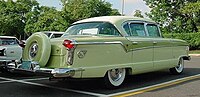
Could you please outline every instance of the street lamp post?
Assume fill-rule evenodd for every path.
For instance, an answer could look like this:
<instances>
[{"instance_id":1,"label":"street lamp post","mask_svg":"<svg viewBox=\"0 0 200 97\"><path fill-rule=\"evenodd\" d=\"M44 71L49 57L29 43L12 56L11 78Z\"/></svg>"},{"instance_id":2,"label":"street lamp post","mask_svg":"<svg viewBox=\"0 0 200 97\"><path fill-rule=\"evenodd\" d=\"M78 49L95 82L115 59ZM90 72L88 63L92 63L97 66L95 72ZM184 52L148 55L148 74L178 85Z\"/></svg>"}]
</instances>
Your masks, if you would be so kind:
<instances>
[{"instance_id":1,"label":"street lamp post","mask_svg":"<svg viewBox=\"0 0 200 97\"><path fill-rule=\"evenodd\" d=\"M124 15L124 0L122 0L122 15Z\"/></svg>"}]
</instances>

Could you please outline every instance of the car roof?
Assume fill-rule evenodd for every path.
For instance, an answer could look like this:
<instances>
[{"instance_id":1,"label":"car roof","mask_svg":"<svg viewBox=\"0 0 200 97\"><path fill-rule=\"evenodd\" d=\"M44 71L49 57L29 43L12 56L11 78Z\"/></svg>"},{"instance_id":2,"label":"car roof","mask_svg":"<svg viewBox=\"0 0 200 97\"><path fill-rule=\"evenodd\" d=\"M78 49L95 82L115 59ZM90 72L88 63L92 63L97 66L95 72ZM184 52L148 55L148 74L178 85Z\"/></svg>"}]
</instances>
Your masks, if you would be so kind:
<instances>
[{"instance_id":1,"label":"car roof","mask_svg":"<svg viewBox=\"0 0 200 97\"><path fill-rule=\"evenodd\" d=\"M124 32L127 32L123 29L122 24L126 22L133 21L138 21L142 22L155 23L155 24L157 23L149 19L135 17L133 16L100 16L102 17L98 17L90 18L78 21L72 24L73 25L79 24L80 23L95 22L108 22L113 24L118 30L121 34L121 35L126 36L127 36L127 33Z\"/></svg>"},{"instance_id":2,"label":"car roof","mask_svg":"<svg viewBox=\"0 0 200 97\"><path fill-rule=\"evenodd\" d=\"M15 38L17 37L11 36L0 36L0 38Z\"/></svg>"},{"instance_id":3,"label":"car roof","mask_svg":"<svg viewBox=\"0 0 200 97\"><path fill-rule=\"evenodd\" d=\"M103 22L101 21L105 22L109 22L113 24L122 23L126 21L134 21L132 20L139 21L143 21L155 23L155 22L149 19L135 17L133 16L103 16L99 17L95 17L82 20L78 21L72 24L75 24L87 22Z\"/></svg>"}]
</instances>

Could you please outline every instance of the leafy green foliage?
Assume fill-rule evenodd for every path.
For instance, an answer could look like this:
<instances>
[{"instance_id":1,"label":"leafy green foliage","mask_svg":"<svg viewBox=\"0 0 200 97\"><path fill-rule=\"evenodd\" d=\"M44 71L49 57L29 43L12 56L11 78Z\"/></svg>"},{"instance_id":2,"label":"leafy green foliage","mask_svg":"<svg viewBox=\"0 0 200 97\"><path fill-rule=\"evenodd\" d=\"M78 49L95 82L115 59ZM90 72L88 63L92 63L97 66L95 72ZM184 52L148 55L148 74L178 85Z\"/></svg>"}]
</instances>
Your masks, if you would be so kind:
<instances>
[{"instance_id":1,"label":"leafy green foliage","mask_svg":"<svg viewBox=\"0 0 200 97\"><path fill-rule=\"evenodd\" d=\"M148 14L147 15L152 19L160 24L163 28L162 27L163 32L167 33L174 32L178 33L187 32L198 32L199 20L200 20L199 15L200 17L199 8L199 1L197 0L144 0L149 7L151 8L151 12ZM194 9L196 10L193 10Z\"/></svg>"},{"instance_id":2,"label":"leafy green foliage","mask_svg":"<svg viewBox=\"0 0 200 97\"><path fill-rule=\"evenodd\" d=\"M180 33L166 34L163 35L164 37L169 38L181 39L187 41L189 44L191 50L200 49L200 32L196 32L198 33Z\"/></svg>"},{"instance_id":3,"label":"leafy green foliage","mask_svg":"<svg viewBox=\"0 0 200 97\"><path fill-rule=\"evenodd\" d=\"M116 9L112 9L111 6L113 6L109 3L102 0L60 0L62 1L64 6L63 10L69 17L70 15L71 20L71 23L79 20L91 17L103 16L116 15L120 15L119 13Z\"/></svg>"},{"instance_id":4,"label":"leafy green foliage","mask_svg":"<svg viewBox=\"0 0 200 97\"><path fill-rule=\"evenodd\" d=\"M135 10L134 15L132 16L143 18L145 17L143 16L141 11L139 10Z\"/></svg>"},{"instance_id":5,"label":"leafy green foliage","mask_svg":"<svg viewBox=\"0 0 200 97\"><path fill-rule=\"evenodd\" d=\"M38 5L38 3L34 0L18 0L15 2L11 0L3 1L5 0L0 0L0 27L1 25L0 34L3 35L14 35L18 37L20 37L24 32L24 28L26 20L25 18L25 14L30 11L31 11L33 7L37 7Z\"/></svg>"},{"instance_id":6,"label":"leafy green foliage","mask_svg":"<svg viewBox=\"0 0 200 97\"><path fill-rule=\"evenodd\" d=\"M180 10L184 16L190 17L188 18L190 19L186 22L189 24L187 29L193 29L190 31L194 31L192 32L196 31L200 30L200 29L198 29L200 26L200 1L196 1L198 2L188 3L183 7L180 9Z\"/></svg>"},{"instance_id":7,"label":"leafy green foliage","mask_svg":"<svg viewBox=\"0 0 200 97\"><path fill-rule=\"evenodd\" d=\"M35 32L44 31L65 31L67 27L68 26L69 26L68 20L64 17L63 18L63 13L59 11L58 12L55 8L51 8L43 6L38 9L40 10L32 11L26 14L27 21L26 24L25 28L25 32L28 34Z\"/></svg>"},{"instance_id":8,"label":"leafy green foliage","mask_svg":"<svg viewBox=\"0 0 200 97\"><path fill-rule=\"evenodd\" d=\"M0 0L0 30L0 35L9 35L16 36L21 39L22 35L28 35L28 36L35 32L42 31L65 31L69 25L70 24L78 20L86 18L99 16L114 15L120 15L118 11L119 10L113 9L110 7L113 6L109 3L101 0L60 0L63 4L63 10L59 11L52 7L39 6L39 3L35 0L15 0L16 2L12 0Z\"/></svg>"}]
</instances>

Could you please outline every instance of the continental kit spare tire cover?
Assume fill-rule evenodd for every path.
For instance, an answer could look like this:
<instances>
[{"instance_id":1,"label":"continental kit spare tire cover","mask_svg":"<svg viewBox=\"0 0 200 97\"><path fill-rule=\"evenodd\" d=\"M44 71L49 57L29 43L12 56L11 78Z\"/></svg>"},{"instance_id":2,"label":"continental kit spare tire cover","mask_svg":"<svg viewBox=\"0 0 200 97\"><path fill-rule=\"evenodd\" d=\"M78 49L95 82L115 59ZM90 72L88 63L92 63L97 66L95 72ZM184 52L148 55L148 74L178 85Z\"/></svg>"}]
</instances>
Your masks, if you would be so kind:
<instances>
[{"instance_id":1,"label":"continental kit spare tire cover","mask_svg":"<svg viewBox=\"0 0 200 97\"><path fill-rule=\"evenodd\" d=\"M35 33L28 38L26 42L26 45L23 52L23 60L26 61L34 61L38 62L41 67L44 67L47 63L49 59L51 51L51 47L50 40L45 34L41 32L36 32L38 33Z\"/></svg>"}]
</instances>

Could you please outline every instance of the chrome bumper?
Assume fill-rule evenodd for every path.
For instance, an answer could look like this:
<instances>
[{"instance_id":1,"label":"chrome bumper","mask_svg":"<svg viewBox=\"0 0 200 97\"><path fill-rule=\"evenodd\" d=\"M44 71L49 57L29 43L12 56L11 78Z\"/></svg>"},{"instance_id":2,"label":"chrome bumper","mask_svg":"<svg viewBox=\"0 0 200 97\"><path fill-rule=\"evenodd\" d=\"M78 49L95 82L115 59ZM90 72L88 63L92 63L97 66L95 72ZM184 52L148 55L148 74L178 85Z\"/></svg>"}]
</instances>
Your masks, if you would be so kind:
<instances>
[{"instance_id":1,"label":"chrome bumper","mask_svg":"<svg viewBox=\"0 0 200 97\"><path fill-rule=\"evenodd\" d=\"M57 78L62 77L70 77L74 76L76 71L83 71L79 69L62 68L49 69L45 68L39 68L41 67L37 64L39 63L33 62L28 62L24 64L23 63L19 66L16 67L18 68L10 68L10 71L16 73L22 73L26 74L24 73L39 75L43 75L51 77L59 77Z\"/></svg>"},{"instance_id":2,"label":"chrome bumper","mask_svg":"<svg viewBox=\"0 0 200 97\"><path fill-rule=\"evenodd\" d=\"M183 59L186 60L190 61L191 60L191 56L183 56Z\"/></svg>"}]
</instances>

